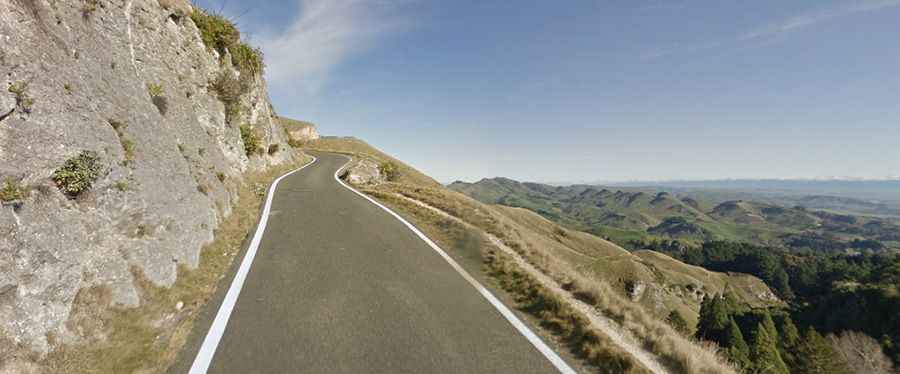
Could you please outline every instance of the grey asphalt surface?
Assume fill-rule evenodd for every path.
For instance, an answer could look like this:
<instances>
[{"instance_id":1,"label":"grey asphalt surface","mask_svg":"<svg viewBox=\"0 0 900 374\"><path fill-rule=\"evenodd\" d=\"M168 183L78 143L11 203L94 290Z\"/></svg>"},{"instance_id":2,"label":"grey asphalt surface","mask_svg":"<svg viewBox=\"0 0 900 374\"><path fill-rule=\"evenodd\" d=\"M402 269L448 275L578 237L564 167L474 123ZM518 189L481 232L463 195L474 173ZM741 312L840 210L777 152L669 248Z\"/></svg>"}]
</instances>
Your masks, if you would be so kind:
<instances>
[{"instance_id":1,"label":"grey asphalt surface","mask_svg":"<svg viewBox=\"0 0 900 374\"><path fill-rule=\"evenodd\" d=\"M274 196L271 215L261 244L209 371L213 373L551 373L556 369L470 285L428 246L388 213L338 184L332 176L348 160L344 155L314 153L318 161L281 181ZM171 372L186 372L193 360L224 292L231 284L228 276L207 311L199 318L192 336Z\"/></svg>"}]
</instances>

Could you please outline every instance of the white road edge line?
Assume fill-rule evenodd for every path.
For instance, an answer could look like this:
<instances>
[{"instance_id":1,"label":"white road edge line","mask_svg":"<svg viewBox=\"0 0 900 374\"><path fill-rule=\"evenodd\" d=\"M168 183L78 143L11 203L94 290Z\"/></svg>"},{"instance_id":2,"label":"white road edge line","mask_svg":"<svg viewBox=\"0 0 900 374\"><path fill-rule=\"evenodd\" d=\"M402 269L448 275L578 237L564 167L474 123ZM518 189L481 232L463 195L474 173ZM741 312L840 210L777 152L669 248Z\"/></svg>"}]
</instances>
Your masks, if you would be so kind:
<instances>
[{"instance_id":1,"label":"white road edge line","mask_svg":"<svg viewBox=\"0 0 900 374\"><path fill-rule=\"evenodd\" d=\"M189 372L191 374L205 374L211 363L218 345L226 329L229 319L250 269L266 227L275 191L279 182L286 177L303 169L316 162L317 158L313 157L313 160L299 168L286 173L274 180L267 193L266 201L254 235L239 268L207 334Z\"/></svg>"},{"instance_id":2,"label":"white road edge line","mask_svg":"<svg viewBox=\"0 0 900 374\"><path fill-rule=\"evenodd\" d=\"M342 181L338 176L351 162L352 158L348 157L349 161L335 172L334 177L341 185L384 210L400 221L436 252L471 285L520 333L562 373L567 374L576 374L576 372L519 319L500 301L488 290L475 279L443 250L435 243L417 228L399 215L373 198L358 191Z\"/></svg>"}]
</instances>

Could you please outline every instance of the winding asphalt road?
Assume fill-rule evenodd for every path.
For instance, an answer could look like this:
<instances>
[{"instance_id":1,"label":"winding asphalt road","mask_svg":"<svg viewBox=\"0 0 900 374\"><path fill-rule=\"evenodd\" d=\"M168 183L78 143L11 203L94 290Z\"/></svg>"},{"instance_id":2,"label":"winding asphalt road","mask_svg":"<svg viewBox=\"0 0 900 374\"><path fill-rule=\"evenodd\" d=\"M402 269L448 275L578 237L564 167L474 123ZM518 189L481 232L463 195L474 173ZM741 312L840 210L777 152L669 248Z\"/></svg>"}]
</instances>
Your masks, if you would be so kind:
<instances>
[{"instance_id":1,"label":"winding asphalt road","mask_svg":"<svg viewBox=\"0 0 900 374\"><path fill-rule=\"evenodd\" d=\"M221 312L225 290L220 290L196 324L194 333L171 372L203 371L202 355L209 356L209 373L550 373L568 369L550 362L555 354L546 355L537 349L542 343L527 339L513 324L448 262L397 218L339 183L333 176L348 160L346 156L316 152L317 162L284 178L277 186L264 232L255 255L220 338L209 351L212 319Z\"/></svg>"}]
</instances>

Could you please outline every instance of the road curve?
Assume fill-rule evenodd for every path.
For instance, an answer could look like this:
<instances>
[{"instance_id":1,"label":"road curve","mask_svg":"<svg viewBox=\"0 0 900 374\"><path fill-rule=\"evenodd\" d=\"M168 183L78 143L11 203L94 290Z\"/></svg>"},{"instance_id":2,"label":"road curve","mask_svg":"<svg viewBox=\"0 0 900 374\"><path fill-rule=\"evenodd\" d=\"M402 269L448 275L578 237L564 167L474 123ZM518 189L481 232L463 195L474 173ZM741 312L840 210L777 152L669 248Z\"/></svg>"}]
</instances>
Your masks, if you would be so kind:
<instances>
[{"instance_id":1,"label":"road curve","mask_svg":"<svg viewBox=\"0 0 900 374\"><path fill-rule=\"evenodd\" d=\"M348 161L346 156L316 152L317 162L284 178L277 186L265 231L220 340L216 345L208 373L552 373L560 371L465 279L422 239L389 213L338 183L333 174ZM170 372L185 373L195 361L200 346L225 295L221 290L198 320L189 343Z\"/></svg>"}]
</instances>

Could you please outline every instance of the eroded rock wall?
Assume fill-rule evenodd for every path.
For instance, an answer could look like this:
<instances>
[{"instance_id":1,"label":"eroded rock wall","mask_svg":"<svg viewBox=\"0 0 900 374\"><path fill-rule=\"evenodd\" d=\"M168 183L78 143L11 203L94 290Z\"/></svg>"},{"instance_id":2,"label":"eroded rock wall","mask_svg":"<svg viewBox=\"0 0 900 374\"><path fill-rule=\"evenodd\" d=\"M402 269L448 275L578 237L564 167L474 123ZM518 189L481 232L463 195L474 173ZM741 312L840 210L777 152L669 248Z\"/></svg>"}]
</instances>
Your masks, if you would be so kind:
<instances>
[{"instance_id":1,"label":"eroded rock wall","mask_svg":"<svg viewBox=\"0 0 900 374\"><path fill-rule=\"evenodd\" d=\"M112 290L112 303L135 308L141 301L132 276L137 271L159 286L173 284L178 264L197 267L201 247L213 238L213 231L235 202L237 187L246 171L283 163L294 157L283 130L275 123L264 80L255 76L248 93L241 97L242 115L230 124L225 121L225 108L209 86L224 69L234 69L229 62L203 44L186 2L149 0L0 0L0 183L10 180L30 191L27 198L5 202L0 209L0 338L43 354L48 351L48 335L64 343L76 339L66 325L76 293L83 288L100 285ZM105 169L91 189L73 198L62 193L51 177L54 171L82 151L97 152ZM243 123L253 124L265 147L278 143L278 151L246 156L238 127Z\"/></svg>"}]
</instances>

